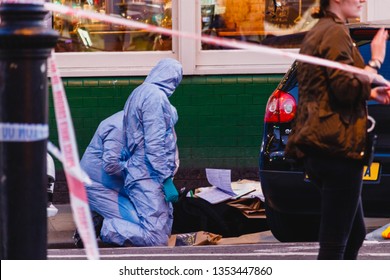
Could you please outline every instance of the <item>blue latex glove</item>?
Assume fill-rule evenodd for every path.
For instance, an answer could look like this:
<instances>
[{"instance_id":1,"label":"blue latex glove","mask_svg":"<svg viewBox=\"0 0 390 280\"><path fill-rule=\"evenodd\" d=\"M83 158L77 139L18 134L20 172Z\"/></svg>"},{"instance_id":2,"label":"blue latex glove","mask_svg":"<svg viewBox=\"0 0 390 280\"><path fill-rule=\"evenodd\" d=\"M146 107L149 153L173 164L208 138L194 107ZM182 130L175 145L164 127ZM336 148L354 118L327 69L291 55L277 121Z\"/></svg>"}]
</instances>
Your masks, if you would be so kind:
<instances>
[{"instance_id":1,"label":"blue latex glove","mask_svg":"<svg viewBox=\"0 0 390 280\"><path fill-rule=\"evenodd\" d=\"M168 202L177 202L178 200L179 195L177 190L174 184L173 183L172 178L167 178L163 183L163 189L165 196L165 200Z\"/></svg>"}]
</instances>

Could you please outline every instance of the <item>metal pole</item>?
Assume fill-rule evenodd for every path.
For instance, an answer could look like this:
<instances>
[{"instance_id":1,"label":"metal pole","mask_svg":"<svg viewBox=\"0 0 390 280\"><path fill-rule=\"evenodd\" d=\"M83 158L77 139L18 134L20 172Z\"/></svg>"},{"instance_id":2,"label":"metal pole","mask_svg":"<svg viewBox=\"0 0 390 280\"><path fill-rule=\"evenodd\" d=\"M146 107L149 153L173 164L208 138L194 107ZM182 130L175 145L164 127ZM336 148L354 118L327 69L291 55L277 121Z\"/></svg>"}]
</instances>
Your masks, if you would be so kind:
<instances>
[{"instance_id":1,"label":"metal pole","mask_svg":"<svg viewBox=\"0 0 390 280\"><path fill-rule=\"evenodd\" d=\"M58 34L45 26L44 18L47 13L42 3L36 1L32 4L19 4L3 1L0 8L0 123L2 131L0 131L0 202L1 212L0 217L1 259L47 259L47 184L46 161L48 126L47 59L57 40Z\"/></svg>"}]
</instances>

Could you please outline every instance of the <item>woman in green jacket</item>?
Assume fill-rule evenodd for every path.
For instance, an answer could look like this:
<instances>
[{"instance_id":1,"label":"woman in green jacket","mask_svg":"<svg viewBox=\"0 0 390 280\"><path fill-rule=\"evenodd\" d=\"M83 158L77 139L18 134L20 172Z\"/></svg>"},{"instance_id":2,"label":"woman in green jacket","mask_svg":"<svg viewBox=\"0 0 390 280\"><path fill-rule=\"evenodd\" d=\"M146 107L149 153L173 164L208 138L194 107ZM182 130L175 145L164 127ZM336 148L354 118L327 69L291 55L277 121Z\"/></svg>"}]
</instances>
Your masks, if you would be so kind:
<instances>
[{"instance_id":1,"label":"woman in green jacket","mask_svg":"<svg viewBox=\"0 0 390 280\"><path fill-rule=\"evenodd\" d=\"M371 75L359 75L344 71L300 62L298 67L299 101L297 115L286 149L286 156L303 159L309 179L320 189L322 199L321 206L322 211L319 238L320 246L318 259L356 259L365 237L365 227L361 199L362 180L365 152L367 128L367 117L366 100L372 99L385 104L390 104L390 88L385 86L371 88ZM302 45L301 53L318 57L362 68L376 74L384 60L388 33L383 29L379 30L371 44L371 60L367 66L349 35L349 31L345 24L348 18L356 18L360 16L362 5L367 0L320 0L319 21L307 34Z\"/></svg>"}]
</instances>

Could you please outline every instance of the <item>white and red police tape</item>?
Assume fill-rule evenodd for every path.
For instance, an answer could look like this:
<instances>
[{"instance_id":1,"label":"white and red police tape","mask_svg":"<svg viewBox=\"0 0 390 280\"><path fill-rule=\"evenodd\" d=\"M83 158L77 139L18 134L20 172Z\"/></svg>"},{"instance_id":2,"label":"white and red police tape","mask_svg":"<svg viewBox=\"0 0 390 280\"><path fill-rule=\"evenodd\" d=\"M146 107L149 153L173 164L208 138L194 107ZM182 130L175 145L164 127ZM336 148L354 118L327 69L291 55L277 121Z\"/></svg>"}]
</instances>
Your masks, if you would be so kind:
<instances>
[{"instance_id":1,"label":"white and red police tape","mask_svg":"<svg viewBox=\"0 0 390 280\"><path fill-rule=\"evenodd\" d=\"M187 38L201 41L205 43L233 48L259 52L272 55L291 58L300 61L312 64L338 69L357 74L369 76L375 83L390 86L390 82L386 80L383 76L366 71L360 68L345 64L320 58L296 53L261 45L234 40L190 33L160 27L127 19L115 17L90 11L75 9L62 5L50 3L45 3L44 5L48 10L71 16L86 18L120 25L132 28L135 28L157 33L174 36Z\"/></svg>"},{"instance_id":2,"label":"white and red police tape","mask_svg":"<svg viewBox=\"0 0 390 280\"><path fill-rule=\"evenodd\" d=\"M0 4L4 3L5 4L28 4L43 5L45 2L45 0L0 0Z\"/></svg>"},{"instance_id":3,"label":"white and red police tape","mask_svg":"<svg viewBox=\"0 0 390 280\"><path fill-rule=\"evenodd\" d=\"M202 35L169 29L127 19L115 17L95 12L72 8L61 4L47 3L42 0L0 0L0 3L29 4L43 4L45 8L51 11L67 15L74 16L107 22L129 27L141 29L151 32L197 40L210 44L232 48L248 50L273 55L291 58L299 61L342 70L357 74L369 76L375 83L390 86L390 82L386 80L383 76L366 71L360 68L345 64L320 58L296 53L251 43L242 42L234 40Z\"/></svg>"},{"instance_id":4,"label":"white and red police tape","mask_svg":"<svg viewBox=\"0 0 390 280\"><path fill-rule=\"evenodd\" d=\"M86 191L83 184L91 184L90 179L80 167L79 159L75 135L72 121L68 104L60 75L54 59L54 52L52 52L52 57L48 60L51 77L54 106L61 150L61 152L52 144L48 142L48 150L63 163L69 190L72 211L76 226L83 241L86 253L88 259L99 259L99 254L95 232L92 221ZM48 124L28 124L6 123L0 123L0 141L13 142L29 142L47 139L49 135ZM44 5L44 0L1 0L0 4L23 4Z\"/></svg>"},{"instance_id":5,"label":"white and red police tape","mask_svg":"<svg viewBox=\"0 0 390 280\"><path fill-rule=\"evenodd\" d=\"M56 118L59 136L61 152L49 142L48 147L50 152L62 161L68 183L72 209L77 227L82 238L89 259L99 259L99 254L86 193L84 183L88 184L90 182L88 177L81 169L79 163L79 159L72 121L64 89L54 58L54 53L49 61ZM57 4L50 3L46 3L42 0L0 0L0 3L17 4L35 4L44 5L46 9L63 14L97 20L129 27L167 35L187 38L201 41L210 44L251 51L291 58L300 61L368 76L376 83L390 86L390 82L380 75L371 73L362 69L333 61L328 60L264 46L227 39L196 34L169 29L121 18L114 17L90 11L80 10ZM2 133L0 138L8 137L9 129L16 129L19 127L9 127L8 124L2 124L1 129Z\"/></svg>"},{"instance_id":6,"label":"white and red police tape","mask_svg":"<svg viewBox=\"0 0 390 280\"><path fill-rule=\"evenodd\" d=\"M54 57L54 51L48 61L51 79L54 107L60 146L61 152L61 156L59 157L62 161L68 185L72 211L78 231L83 241L88 259L99 259L99 254L97 242L92 220L86 191L84 187L84 183L90 183L87 175L81 169L75 135L69 107L63 85ZM47 146L54 151L54 155L59 155L51 145Z\"/></svg>"},{"instance_id":7,"label":"white and red police tape","mask_svg":"<svg viewBox=\"0 0 390 280\"><path fill-rule=\"evenodd\" d=\"M290 58L304 62L342 70L371 77L376 83L382 84L390 86L390 82L380 75L374 74L359 68L344 64L315 57L304 55L264 46L227 39L201 35L184 32L180 32L176 30L168 29L131 20L109 16L107 15L85 10L75 9L61 5L49 3L44 3L46 8L51 11L67 15L91 19L120 25L132 28L141 29L152 32L173 36L183 37L201 41L210 44L223 46L231 48L242 49Z\"/></svg>"}]
</instances>

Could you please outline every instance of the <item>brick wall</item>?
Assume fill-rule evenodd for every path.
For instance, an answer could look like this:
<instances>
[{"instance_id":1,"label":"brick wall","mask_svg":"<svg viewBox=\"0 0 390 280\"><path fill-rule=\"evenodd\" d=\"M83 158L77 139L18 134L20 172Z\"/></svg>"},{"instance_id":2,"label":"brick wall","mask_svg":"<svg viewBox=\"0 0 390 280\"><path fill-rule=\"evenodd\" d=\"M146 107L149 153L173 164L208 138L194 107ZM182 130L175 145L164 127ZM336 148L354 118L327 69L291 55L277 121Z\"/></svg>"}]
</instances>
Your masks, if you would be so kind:
<instances>
[{"instance_id":1,"label":"brick wall","mask_svg":"<svg viewBox=\"0 0 390 280\"><path fill-rule=\"evenodd\" d=\"M258 31L264 29L265 1L265 0L225 0L226 13L225 14L226 27L232 29L236 29L240 31Z\"/></svg>"},{"instance_id":2,"label":"brick wall","mask_svg":"<svg viewBox=\"0 0 390 280\"><path fill-rule=\"evenodd\" d=\"M181 186L207 186L204 169L208 167L232 169L232 181L245 178L258 180L257 170L258 162L258 157L261 141L265 105L271 92L275 89L282 76L278 75L226 75L222 76L186 76L170 99L172 104L177 108L179 119L176 128L181 164L175 182ZM121 78L72 78L64 79L64 84L74 124L80 157L89 143L100 121L112 114L122 109L128 96L135 87L142 83L144 77ZM69 202L66 182L63 174L61 162L56 161L57 179L54 195L54 203L65 203ZM50 96L49 118L50 132L50 140L58 146L58 141L52 100Z\"/></svg>"}]
</instances>

